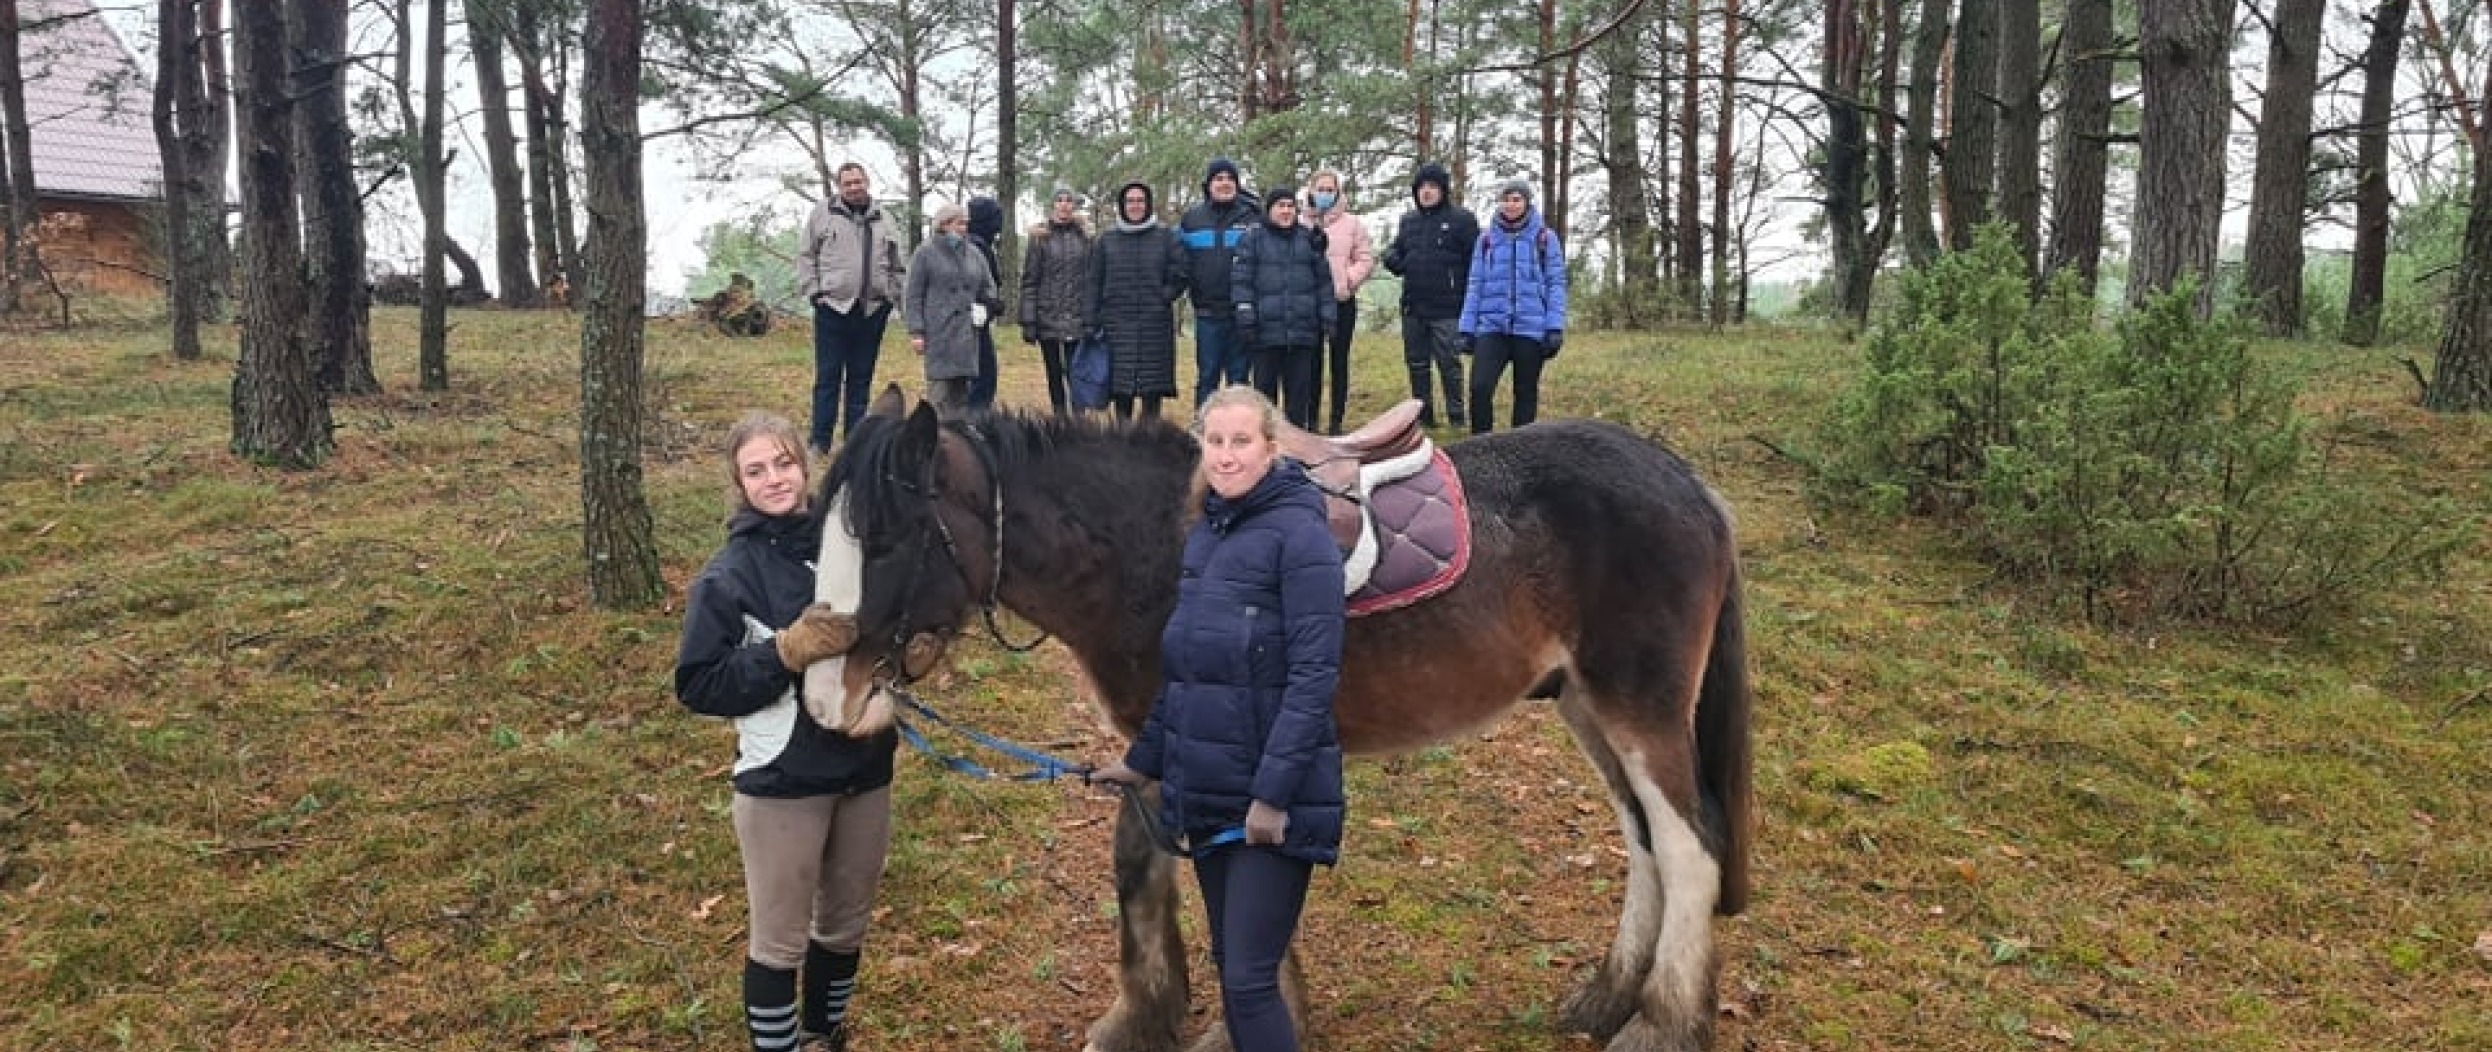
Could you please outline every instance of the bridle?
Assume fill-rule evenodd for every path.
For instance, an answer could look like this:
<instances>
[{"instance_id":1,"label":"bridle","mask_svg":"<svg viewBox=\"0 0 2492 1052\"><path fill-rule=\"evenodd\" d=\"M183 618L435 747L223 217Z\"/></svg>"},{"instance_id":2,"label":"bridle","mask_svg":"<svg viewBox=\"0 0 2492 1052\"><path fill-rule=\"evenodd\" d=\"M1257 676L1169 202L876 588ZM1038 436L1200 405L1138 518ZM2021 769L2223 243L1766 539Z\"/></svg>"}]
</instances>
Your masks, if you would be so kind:
<instances>
[{"instance_id":1,"label":"bridle","mask_svg":"<svg viewBox=\"0 0 2492 1052\"><path fill-rule=\"evenodd\" d=\"M993 540L989 586L978 601L983 623L994 643L1011 653L1026 653L1045 643L1051 636L1044 630L1025 643L1015 643L1004 634L997 619L1004 568L1006 520L1001 476L984 434L973 424L961 422L960 427L986 475L991 498ZM962 553L962 549L941 512L942 493L937 487L887 475L886 481L924 501L950 568L974 594L976 589ZM908 667L907 654L910 632L909 605L903 600L889 653L878 661L875 675L889 686L898 687L915 680ZM909 578L912 589L923 574L932 547L921 545L917 564Z\"/></svg>"}]
</instances>

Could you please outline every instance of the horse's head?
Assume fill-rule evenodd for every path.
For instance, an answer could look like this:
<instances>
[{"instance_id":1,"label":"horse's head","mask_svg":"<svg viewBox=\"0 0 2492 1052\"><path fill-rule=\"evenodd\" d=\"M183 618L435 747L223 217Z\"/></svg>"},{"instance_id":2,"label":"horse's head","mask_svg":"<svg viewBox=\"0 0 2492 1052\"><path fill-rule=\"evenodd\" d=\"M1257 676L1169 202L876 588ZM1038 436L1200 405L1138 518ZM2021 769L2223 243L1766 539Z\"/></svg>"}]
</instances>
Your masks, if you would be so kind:
<instances>
[{"instance_id":1,"label":"horse's head","mask_svg":"<svg viewBox=\"0 0 2492 1052\"><path fill-rule=\"evenodd\" d=\"M844 581L848 596L819 598L852 609L858 640L847 656L837 729L871 728L888 700L879 696L883 688L919 678L933 671L979 595L972 583L992 581L993 556L986 545L992 536L982 502L991 499L991 483L965 440L946 431L931 408L921 403L910 413L895 385L878 398L869 416L854 428L822 481L819 505L826 509L823 578Z\"/></svg>"}]
</instances>

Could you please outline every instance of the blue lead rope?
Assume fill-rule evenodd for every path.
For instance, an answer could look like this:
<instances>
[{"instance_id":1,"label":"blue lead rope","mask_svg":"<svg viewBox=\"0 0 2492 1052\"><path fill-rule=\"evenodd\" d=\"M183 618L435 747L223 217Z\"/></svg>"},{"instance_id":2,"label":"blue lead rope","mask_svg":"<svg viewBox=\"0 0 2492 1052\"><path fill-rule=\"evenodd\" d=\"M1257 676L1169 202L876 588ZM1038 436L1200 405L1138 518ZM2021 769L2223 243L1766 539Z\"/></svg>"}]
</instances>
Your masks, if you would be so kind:
<instances>
[{"instance_id":1,"label":"blue lead rope","mask_svg":"<svg viewBox=\"0 0 2492 1052\"><path fill-rule=\"evenodd\" d=\"M976 744L1029 765L1029 770L1009 775L1001 774L965 756L945 753L935 748L925 736L905 718L895 720L899 734L916 750L950 770L982 780L1003 780L1033 782L1048 781L1067 776L1087 776L1095 769L1090 765L1077 763L992 736L950 720L911 694L897 690L889 690L911 712L931 723L945 727Z\"/></svg>"}]
</instances>

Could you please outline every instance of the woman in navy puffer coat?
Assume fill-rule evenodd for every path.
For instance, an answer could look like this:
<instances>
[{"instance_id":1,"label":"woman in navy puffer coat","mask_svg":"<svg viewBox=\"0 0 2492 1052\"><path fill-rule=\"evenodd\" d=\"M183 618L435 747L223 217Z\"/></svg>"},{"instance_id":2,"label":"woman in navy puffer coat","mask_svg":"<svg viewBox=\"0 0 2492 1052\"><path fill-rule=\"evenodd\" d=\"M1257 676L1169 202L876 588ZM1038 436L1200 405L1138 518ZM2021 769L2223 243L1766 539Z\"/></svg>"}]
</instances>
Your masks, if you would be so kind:
<instances>
[{"instance_id":1,"label":"woman in navy puffer coat","mask_svg":"<svg viewBox=\"0 0 2492 1052\"><path fill-rule=\"evenodd\" d=\"M1299 1046L1279 991L1279 968L1294 933L1314 865L1335 863L1345 822L1342 759L1333 710L1345 620L1341 555L1326 527L1322 494L1298 463L1280 458L1274 439L1277 415L1269 401L1250 389L1230 386L1214 393L1203 408L1203 470L1211 491L1185 549L1177 605L1163 633L1164 687L1123 761L1093 776L1127 784L1160 779L1164 820L1190 844L1205 902L1231 1046L1238 1052L1290 1052Z\"/></svg>"}]
</instances>

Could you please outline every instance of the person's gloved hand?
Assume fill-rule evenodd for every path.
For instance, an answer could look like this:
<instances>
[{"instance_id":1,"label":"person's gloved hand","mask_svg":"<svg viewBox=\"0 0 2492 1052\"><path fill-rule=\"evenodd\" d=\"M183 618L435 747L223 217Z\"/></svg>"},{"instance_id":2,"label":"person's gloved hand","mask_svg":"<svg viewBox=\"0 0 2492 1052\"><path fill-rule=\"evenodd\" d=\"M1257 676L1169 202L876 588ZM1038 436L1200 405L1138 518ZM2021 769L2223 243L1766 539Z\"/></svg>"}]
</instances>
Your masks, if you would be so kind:
<instances>
[{"instance_id":1,"label":"person's gloved hand","mask_svg":"<svg viewBox=\"0 0 2492 1052\"><path fill-rule=\"evenodd\" d=\"M1390 273L1398 276L1403 274L1405 261L1404 247L1398 240L1384 252L1381 259L1382 266Z\"/></svg>"},{"instance_id":2,"label":"person's gloved hand","mask_svg":"<svg viewBox=\"0 0 2492 1052\"><path fill-rule=\"evenodd\" d=\"M1258 799L1251 803L1244 824L1245 842L1250 845L1278 845L1283 843L1288 819L1287 812Z\"/></svg>"},{"instance_id":3,"label":"person's gloved hand","mask_svg":"<svg viewBox=\"0 0 2492 1052\"><path fill-rule=\"evenodd\" d=\"M1021 339L1024 344L1034 345L1039 342L1034 326L1024 325L1020 329Z\"/></svg>"},{"instance_id":4,"label":"person's gloved hand","mask_svg":"<svg viewBox=\"0 0 2492 1052\"><path fill-rule=\"evenodd\" d=\"M1551 330L1546 333L1543 343L1545 359L1554 359L1559 354L1564 342L1564 330Z\"/></svg>"},{"instance_id":5,"label":"person's gloved hand","mask_svg":"<svg viewBox=\"0 0 2492 1052\"><path fill-rule=\"evenodd\" d=\"M1139 787L1147 781L1145 777L1119 760L1095 769L1085 776L1088 782L1094 784L1104 783L1132 787Z\"/></svg>"},{"instance_id":6,"label":"person's gloved hand","mask_svg":"<svg viewBox=\"0 0 2492 1052\"><path fill-rule=\"evenodd\" d=\"M970 317L973 327L983 328L987 325L989 318L988 310L985 304L973 302L970 307Z\"/></svg>"},{"instance_id":7,"label":"person's gloved hand","mask_svg":"<svg viewBox=\"0 0 2492 1052\"><path fill-rule=\"evenodd\" d=\"M1457 348L1459 354L1466 356L1473 354L1476 346L1477 339L1475 335L1466 333L1458 335Z\"/></svg>"},{"instance_id":8,"label":"person's gloved hand","mask_svg":"<svg viewBox=\"0 0 2492 1052\"><path fill-rule=\"evenodd\" d=\"M813 663L847 653L855 644L857 633L853 617L825 604L816 603L807 606L798 619L776 634L774 643L783 666L791 672L800 672Z\"/></svg>"}]
</instances>

